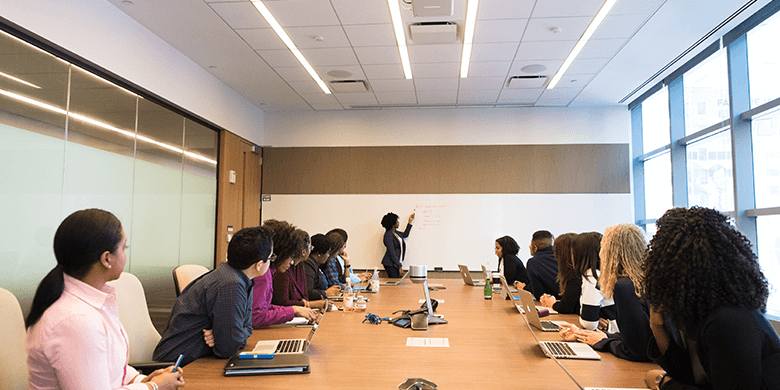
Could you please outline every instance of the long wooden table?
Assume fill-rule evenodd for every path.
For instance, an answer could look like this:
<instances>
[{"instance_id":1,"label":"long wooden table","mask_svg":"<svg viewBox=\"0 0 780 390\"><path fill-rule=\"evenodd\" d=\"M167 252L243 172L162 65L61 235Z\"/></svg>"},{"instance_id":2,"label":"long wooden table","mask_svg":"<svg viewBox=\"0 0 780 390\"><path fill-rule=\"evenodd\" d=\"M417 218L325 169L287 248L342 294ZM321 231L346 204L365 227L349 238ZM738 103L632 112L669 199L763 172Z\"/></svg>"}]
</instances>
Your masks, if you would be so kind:
<instances>
[{"instance_id":1,"label":"long wooden table","mask_svg":"<svg viewBox=\"0 0 780 390\"><path fill-rule=\"evenodd\" d=\"M445 301L438 305L437 314L443 314L450 324L430 326L426 332L404 329L384 322L378 325L362 322L368 312L389 318L394 310L419 308L423 293L423 286L406 281L400 286L381 286L380 292L363 294L370 299L366 313L333 311L326 314L309 350L310 374L231 377L222 376L226 359L206 358L199 359L184 367L186 387L190 389L298 389L302 388L331 389L351 388L394 389L408 378L425 378L437 384L440 389L492 388L555 389L579 389L576 385L554 361L545 356L513 304L497 295L491 300L483 299L482 288L464 285L461 280L429 280L429 283L443 284L447 289L431 292L431 298ZM658 367L651 363L637 363L619 359L608 353L601 353L601 361L559 360L584 387L644 387L643 377L646 371ZM256 330L246 344L250 351L257 341L263 339L306 338L310 328L279 325L268 329ZM408 337L448 338L450 347L406 347ZM539 340L560 340L558 333L536 331ZM576 323L576 315L553 315L544 319L561 320Z\"/></svg>"}]
</instances>

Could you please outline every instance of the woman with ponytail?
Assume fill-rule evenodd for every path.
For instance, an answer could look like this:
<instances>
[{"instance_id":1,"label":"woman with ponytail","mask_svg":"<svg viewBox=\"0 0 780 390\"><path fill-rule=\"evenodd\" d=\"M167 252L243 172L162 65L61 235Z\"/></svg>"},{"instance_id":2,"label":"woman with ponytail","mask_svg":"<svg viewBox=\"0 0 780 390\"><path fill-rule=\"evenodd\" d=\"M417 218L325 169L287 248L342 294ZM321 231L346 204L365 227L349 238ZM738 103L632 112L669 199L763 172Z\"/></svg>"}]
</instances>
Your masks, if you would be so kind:
<instances>
[{"instance_id":1,"label":"woman with ponytail","mask_svg":"<svg viewBox=\"0 0 780 390\"><path fill-rule=\"evenodd\" d=\"M26 345L30 389L106 389L171 390L183 386L182 371L172 372L172 367L144 376L128 365L129 351L128 341L119 319L114 289L105 283L119 278L125 266L127 241L121 222L110 212L97 209L76 211L64 220L55 233L54 248L57 265L40 283L33 300L31 311L26 319L27 335Z\"/></svg>"}]
</instances>

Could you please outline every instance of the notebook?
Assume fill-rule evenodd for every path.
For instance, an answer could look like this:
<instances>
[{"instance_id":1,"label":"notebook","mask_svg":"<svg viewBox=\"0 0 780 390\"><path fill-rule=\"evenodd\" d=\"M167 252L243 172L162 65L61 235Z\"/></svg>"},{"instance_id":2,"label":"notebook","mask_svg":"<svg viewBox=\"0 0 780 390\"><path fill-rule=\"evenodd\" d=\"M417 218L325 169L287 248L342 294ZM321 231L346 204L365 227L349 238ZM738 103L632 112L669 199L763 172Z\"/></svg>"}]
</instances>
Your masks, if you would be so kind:
<instances>
[{"instance_id":1,"label":"notebook","mask_svg":"<svg viewBox=\"0 0 780 390\"><path fill-rule=\"evenodd\" d=\"M236 356L229 359L224 368L224 376L268 375L273 374L302 374L310 372L309 361L309 355L304 353L302 354L294 354L280 355L270 359L243 359Z\"/></svg>"},{"instance_id":2,"label":"notebook","mask_svg":"<svg viewBox=\"0 0 780 390\"><path fill-rule=\"evenodd\" d=\"M484 286L484 281L474 281L471 277L470 273L467 266L465 265L458 265L463 281L466 285L475 286ZM483 265L483 272L485 267Z\"/></svg>"},{"instance_id":3,"label":"notebook","mask_svg":"<svg viewBox=\"0 0 780 390\"><path fill-rule=\"evenodd\" d=\"M246 355L250 354L263 355L274 354L274 360L278 355L293 354L304 354L310 345L314 335L319 327L325 312L321 312L316 321L312 326L309 334L306 339L267 340L262 340L258 341L253 350L247 352L243 352L239 355ZM244 359L247 360L255 360L253 359Z\"/></svg>"}]
</instances>

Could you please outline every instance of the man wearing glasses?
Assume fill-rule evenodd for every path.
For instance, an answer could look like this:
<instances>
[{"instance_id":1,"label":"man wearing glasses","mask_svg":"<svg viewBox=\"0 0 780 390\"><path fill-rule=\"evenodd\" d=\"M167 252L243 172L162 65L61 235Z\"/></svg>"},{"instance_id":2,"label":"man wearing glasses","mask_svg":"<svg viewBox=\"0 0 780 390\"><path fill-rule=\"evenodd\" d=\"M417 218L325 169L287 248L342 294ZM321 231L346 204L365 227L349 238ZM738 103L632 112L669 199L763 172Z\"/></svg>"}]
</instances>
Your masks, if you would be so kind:
<instances>
[{"instance_id":1,"label":"man wearing glasses","mask_svg":"<svg viewBox=\"0 0 780 390\"><path fill-rule=\"evenodd\" d=\"M189 284L177 299L163 335L153 354L154 361L175 361L180 354L184 356L181 365L185 365L201 357L211 355L221 358L230 358L246 345L246 341L252 333L252 290L254 277L264 275L268 270L270 261L274 259L272 237L273 233L268 227L252 227L242 229L234 235L229 244L227 261Z\"/></svg>"}]
</instances>

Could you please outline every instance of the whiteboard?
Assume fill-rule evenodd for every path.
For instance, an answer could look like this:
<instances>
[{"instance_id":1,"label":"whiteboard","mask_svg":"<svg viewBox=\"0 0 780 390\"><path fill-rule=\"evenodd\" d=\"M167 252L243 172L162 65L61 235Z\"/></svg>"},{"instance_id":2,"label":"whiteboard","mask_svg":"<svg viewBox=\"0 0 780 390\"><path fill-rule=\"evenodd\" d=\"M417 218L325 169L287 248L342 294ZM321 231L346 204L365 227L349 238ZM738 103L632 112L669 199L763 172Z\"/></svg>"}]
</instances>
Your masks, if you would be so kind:
<instances>
[{"instance_id":1,"label":"whiteboard","mask_svg":"<svg viewBox=\"0 0 780 390\"><path fill-rule=\"evenodd\" d=\"M262 203L262 220L271 218L286 220L313 235L326 232L337 227L345 229L348 233L347 251L354 267L358 269L383 269L381 262L385 249L382 241L384 229L379 222L388 211L399 215L400 230L404 229L409 214L416 210L416 218L407 241L405 269L410 265L427 265L429 270L440 266L445 270L458 270L457 264L465 264L472 270L480 270L480 265L485 265L490 269L497 269L498 260L494 253L494 240L505 235L512 236L520 246L519 258L525 261L530 257L529 247L532 234L538 230L548 230L556 236L568 232L603 231L606 227L620 223L633 222L633 202L631 194L469 194L391 195L362 194L358 195L272 195Z\"/></svg>"}]
</instances>

